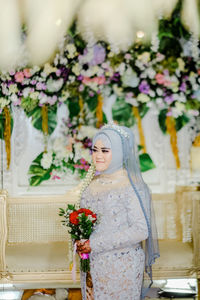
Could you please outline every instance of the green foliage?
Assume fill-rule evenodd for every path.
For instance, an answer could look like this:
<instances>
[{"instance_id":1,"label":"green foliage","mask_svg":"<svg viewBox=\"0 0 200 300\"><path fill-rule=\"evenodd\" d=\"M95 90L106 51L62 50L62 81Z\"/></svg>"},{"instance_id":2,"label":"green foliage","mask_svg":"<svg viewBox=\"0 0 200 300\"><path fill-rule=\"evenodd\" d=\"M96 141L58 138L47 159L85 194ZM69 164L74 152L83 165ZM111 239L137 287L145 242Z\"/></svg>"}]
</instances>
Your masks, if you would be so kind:
<instances>
[{"instance_id":1,"label":"green foliage","mask_svg":"<svg viewBox=\"0 0 200 300\"><path fill-rule=\"evenodd\" d=\"M175 119L176 125L176 131L178 131L184 127L189 121L190 120L186 115L182 115Z\"/></svg>"},{"instance_id":2,"label":"green foliage","mask_svg":"<svg viewBox=\"0 0 200 300\"><path fill-rule=\"evenodd\" d=\"M166 109L162 109L164 110L161 110L158 116L158 119L160 128L165 135L167 132L166 121L166 117L168 110Z\"/></svg>"},{"instance_id":3,"label":"green foliage","mask_svg":"<svg viewBox=\"0 0 200 300\"><path fill-rule=\"evenodd\" d=\"M139 160L141 172L145 172L152 169L156 167L151 158L149 155L150 154L144 153L139 155Z\"/></svg>"},{"instance_id":4,"label":"green foliage","mask_svg":"<svg viewBox=\"0 0 200 300\"><path fill-rule=\"evenodd\" d=\"M158 35L160 40L159 51L164 54L168 56L179 56L182 51L182 47L180 42L180 38L189 39L190 35L188 31L183 25L181 21L181 12L183 0L179 0L170 18L168 19L161 19L159 23L159 33Z\"/></svg>"},{"instance_id":5,"label":"green foliage","mask_svg":"<svg viewBox=\"0 0 200 300\"><path fill-rule=\"evenodd\" d=\"M119 123L121 125L128 126L126 127L131 127L133 126L135 122L132 110L132 106L124 101L125 100L121 98L117 98L117 99L113 106L112 107L112 113L113 119Z\"/></svg>"},{"instance_id":6,"label":"green foliage","mask_svg":"<svg viewBox=\"0 0 200 300\"><path fill-rule=\"evenodd\" d=\"M42 181L46 181L46 180L50 179L51 175L50 174L52 171L52 166L48 169L43 169L41 165L41 160L43 156L43 152L41 152L33 162L29 168L28 174L31 175L33 175L29 178L29 182L30 186L38 186Z\"/></svg>"},{"instance_id":7,"label":"green foliage","mask_svg":"<svg viewBox=\"0 0 200 300\"><path fill-rule=\"evenodd\" d=\"M29 117L31 117L32 121L32 125L37 129L41 131L42 131L42 108L38 106L37 106L32 110L27 113L28 118ZM51 134L53 134L52 133L56 127L57 123L57 106L55 105L53 106L48 106L48 133Z\"/></svg>"}]
</instances>

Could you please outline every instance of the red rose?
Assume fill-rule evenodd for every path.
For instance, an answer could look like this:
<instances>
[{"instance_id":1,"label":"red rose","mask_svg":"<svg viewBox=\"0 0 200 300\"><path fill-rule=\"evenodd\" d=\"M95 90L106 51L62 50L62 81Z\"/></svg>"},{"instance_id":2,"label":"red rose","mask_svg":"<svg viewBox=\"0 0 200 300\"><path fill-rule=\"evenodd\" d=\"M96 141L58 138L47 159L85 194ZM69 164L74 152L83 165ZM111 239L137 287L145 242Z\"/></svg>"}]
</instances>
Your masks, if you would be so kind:
<instances>
[{"instance_id":1,"label":"red rose","mask_svg":"<svg viewBox=\"0 0 200 300\"><path fill-rule=\"evenodd\" d=\"M79 222L78 215L77 211L75 211L73 212L69 215L70 224L71 223L75 225L78 225Z\"/></svg>"},{"instance_id":2,"label":"red rose","mask_svg":"<svg viewBox=\"0 0 200 300\"><path fill-rule=\"evenodd\" d=\"M80 209L76 212L79 214L85 213L86 216L94 214L93 213L91 210L82 208L83 209Z\"/></svg>"}]
</instances>

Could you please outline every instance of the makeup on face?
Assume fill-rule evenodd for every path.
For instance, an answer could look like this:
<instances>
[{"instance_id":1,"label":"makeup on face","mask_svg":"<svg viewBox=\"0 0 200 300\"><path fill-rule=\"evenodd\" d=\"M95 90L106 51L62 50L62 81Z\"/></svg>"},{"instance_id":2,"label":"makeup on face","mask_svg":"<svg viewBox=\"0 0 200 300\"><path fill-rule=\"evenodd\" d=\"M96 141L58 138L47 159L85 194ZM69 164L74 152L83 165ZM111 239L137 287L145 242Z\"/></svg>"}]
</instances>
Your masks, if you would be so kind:
<instances>
[{"instance_id":1,"label":"makeup on face","mask_svg":"<svg viewBox=\"0 0 200 300\"><path fill-rule=\"evenodd\" d=\"M101 140L97 140L92 150L92 158L95 165L97 171L102 172L106 170L110 164L112 159L112 152L110 148L105 147Z\"/></svg>"}]
</instances>

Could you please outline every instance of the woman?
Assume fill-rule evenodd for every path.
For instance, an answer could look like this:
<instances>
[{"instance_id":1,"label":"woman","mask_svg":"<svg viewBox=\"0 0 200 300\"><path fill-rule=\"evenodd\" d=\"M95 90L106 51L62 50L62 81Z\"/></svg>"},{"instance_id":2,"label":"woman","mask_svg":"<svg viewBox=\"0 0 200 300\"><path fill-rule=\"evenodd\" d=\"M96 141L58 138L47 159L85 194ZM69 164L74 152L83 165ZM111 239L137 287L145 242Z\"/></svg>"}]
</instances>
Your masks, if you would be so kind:
<instances>
[{"instance_id":1,"label":"woman","mask_svg":"<svg viewBox=\"0 0 200 300\"><path fill-rule=\"evenodd\" d=\"M89 208L95 212L99 221L89 239L86 243L77 242L78 253L90 253L91 279L88 273L86 277L83 272L81 280L83 300L89 299L100 300L130 300L136 300L141 299L144 267L151 280L151 266L157 256L159 256L157 244L157 238L154 224L152 220L151 200L149 191L142 178L134 152L134 139L132 131L125 127L118 126L112 123L101 128L93 139L92 159L95 166L100 175L94 177L90 184L86 187L82 195L80 206L82 207ZM141 246L141 242L146 240L145 254Z\"/></svg>"}]
</instances>

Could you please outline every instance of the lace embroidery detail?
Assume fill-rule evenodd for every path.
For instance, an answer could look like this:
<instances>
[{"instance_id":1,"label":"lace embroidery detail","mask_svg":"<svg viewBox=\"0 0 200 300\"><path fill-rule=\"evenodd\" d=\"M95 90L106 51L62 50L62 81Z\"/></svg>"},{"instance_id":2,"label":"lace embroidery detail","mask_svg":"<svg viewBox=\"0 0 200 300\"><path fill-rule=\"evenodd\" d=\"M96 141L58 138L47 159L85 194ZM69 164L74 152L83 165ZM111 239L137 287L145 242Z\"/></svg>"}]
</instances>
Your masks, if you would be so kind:
<instances>
[{"instance_id":1,"label":"lace embroidery detail","mask_svg":"<svg viewBox=\"0 0 200 300\"><path fill-rule=\"evenodd\" d=\"M84 192L81 201L81 207L86 207L90 208L96 213L100 220L90 238L91 250L91 273L94 291L94 300L120 300L124 299L131 300L139 300L140 298L143 275L144 267L144 252L142 248L138 246L142 240L146 239L148 235L147 225L138 200L131 186L126 179L119 181L124 183L120 187L118 182L110 185L104 185L94 179ZM83 300L86 300L86 280L82 273L82 288Z\"/></svg>"}]
</instances>

